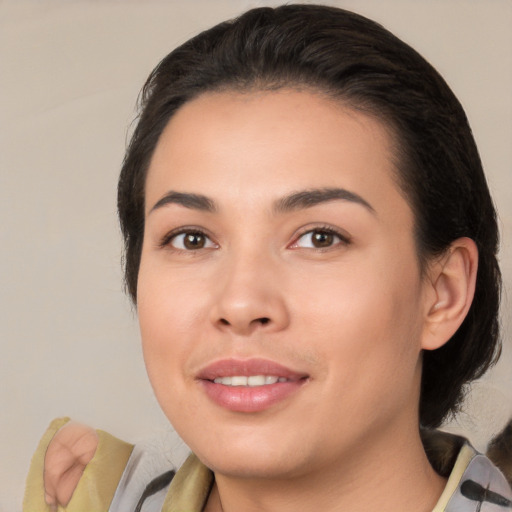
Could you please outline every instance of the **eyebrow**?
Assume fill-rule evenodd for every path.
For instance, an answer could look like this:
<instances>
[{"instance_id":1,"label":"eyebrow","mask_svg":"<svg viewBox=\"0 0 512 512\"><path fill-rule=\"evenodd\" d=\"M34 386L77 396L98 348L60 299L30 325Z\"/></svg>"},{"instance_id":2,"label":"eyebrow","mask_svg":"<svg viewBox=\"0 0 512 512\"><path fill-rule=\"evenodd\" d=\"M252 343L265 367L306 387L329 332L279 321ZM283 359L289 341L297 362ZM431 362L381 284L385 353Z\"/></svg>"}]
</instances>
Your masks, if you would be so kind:
<instances>
[{"instance_id":1,"label":"eyebrow","mask_svg":"<svg viewBox=\"0 0 512 512\"><path fill-rule=\"evenodd\" d=\"M279 199L274 202L273 209L274 213L284 213L297 210L310 208L319 204L335 200L341 200L359 204L363 206L372 213L375 213L374 207L363 198L357 194L342 188L322 188L320 189L310 189L296 192ZM187 208L213 213L217 211L217 207L214 201L206 196L200 194L169 191L152 207L149 213L170 204L177 204Z\"/></svg>"},{"instance_id":2,"label":"eyebrow","mask_svg":"<svg viewBox=\"0 0 512 512\"><path fill-rule=\"evenodd\" d=\"M319 204L335 200L341 200L355 203L363 206L374 214L376 210L366 200L357 194L342 188L322 188L320 189L311 189L297 192L277 200L273 209L279 213L283 213L300 209L310 208Z\"/></svg>"},{"instance_id":3,"label":"eyebrow","mask_svg":"<svg viewBox=\"0 0 512 512\"><path fill-rule=\"evenodd\" d=\"M177 204L190 209L194 209L209 212L215 212L217 209L213 200L203 195L191 193L184 193L173 191L169 191L152 207L149 213L170 204Z\"/></svg>"}]
</instances>

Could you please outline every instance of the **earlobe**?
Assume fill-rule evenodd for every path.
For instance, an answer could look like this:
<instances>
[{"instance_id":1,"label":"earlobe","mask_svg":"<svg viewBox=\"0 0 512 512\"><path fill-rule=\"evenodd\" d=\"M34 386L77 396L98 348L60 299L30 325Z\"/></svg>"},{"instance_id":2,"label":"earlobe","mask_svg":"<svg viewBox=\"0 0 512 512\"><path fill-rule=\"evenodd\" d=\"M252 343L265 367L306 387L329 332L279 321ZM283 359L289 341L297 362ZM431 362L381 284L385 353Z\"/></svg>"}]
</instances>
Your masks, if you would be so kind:
<instances>
[{"instance_id":1,"label":"earlobe","mask_svg":"<svg viewBox=\"0 0 512 512\"><path fill-rule=\"evenodd\" d=\"M453 335L462 323L471 305L473 299L475 288L478 263L478 250L474 241L468 238L464 237L454 241L446 252L432 266L430 270L430 283L431 289L430 300L426 305L424 330L422 342L422 348L426 350L435 350L445 344Z\"/></svg>"}]
</instances>

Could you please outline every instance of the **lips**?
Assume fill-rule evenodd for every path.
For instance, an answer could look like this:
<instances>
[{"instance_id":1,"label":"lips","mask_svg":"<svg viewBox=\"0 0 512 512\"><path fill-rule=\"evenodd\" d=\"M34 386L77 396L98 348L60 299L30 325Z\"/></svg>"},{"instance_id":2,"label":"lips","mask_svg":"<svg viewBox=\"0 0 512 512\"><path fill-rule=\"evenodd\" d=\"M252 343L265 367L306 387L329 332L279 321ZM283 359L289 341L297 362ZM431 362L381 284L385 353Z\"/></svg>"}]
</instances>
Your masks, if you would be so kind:
<instances>
[{"instance_id":1,"label":"lips","mask_svg":"<svg viewBox=\"0 0 512 512\"><path fill-rule=\"evenodd\" d=\"M298 372L269 360L261 359L240 360L232 359L226 359L211 364L204 368L198 373L197 378L208 398L221 407L236 412L243 412L247 413L263 411L286 399L299 390L308 379L308 375L302 372Z\"/></svg>"}]
</instances>

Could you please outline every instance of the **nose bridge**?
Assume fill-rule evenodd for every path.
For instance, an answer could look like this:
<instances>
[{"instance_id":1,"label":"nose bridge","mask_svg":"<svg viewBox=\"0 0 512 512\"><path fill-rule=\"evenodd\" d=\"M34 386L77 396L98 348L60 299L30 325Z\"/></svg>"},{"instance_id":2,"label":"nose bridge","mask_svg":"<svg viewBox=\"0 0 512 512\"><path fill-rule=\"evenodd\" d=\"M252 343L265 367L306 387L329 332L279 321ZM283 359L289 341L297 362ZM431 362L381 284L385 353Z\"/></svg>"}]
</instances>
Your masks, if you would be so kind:
<instances>
[{"instance_id":1,"label":"nose bridge","mask_svg":"<svg viewBox=\"0 0 512 512\"><path fill-rule=\"evenodd\" d=\"M284 328L288 323L288 313L283 289L280 282L278 258L268 249L256 247L250 243L230 250L223 263L212 313L212 320L219 328L231 330L236 333L246 335L260 328L267 330L278 330Z\"/></svg>"}]
</instances>

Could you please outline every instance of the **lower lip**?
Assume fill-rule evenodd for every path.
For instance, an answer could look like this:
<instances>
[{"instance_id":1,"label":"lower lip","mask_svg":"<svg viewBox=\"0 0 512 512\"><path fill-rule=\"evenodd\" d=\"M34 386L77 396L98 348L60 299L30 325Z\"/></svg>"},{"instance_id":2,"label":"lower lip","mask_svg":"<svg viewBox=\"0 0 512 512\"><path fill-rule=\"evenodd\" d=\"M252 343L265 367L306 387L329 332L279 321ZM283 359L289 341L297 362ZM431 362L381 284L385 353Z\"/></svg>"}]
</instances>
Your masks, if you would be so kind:
<instances>
[{"instance_id":1,"label":"lower lip","mask_svg":"<svg viewBox=\"0 0 512 512\"><path fill-rule=\"evenodd\" d=\"M247 413L263 411L284 400L294 393L305 383L305 379L295 381L279 382L278 383L252 387L246 386L229 386L218 384L208 380L202 380L201 382L208 397L219 406L235 412L243 412Z\"/></svg>"}]
</instances>

